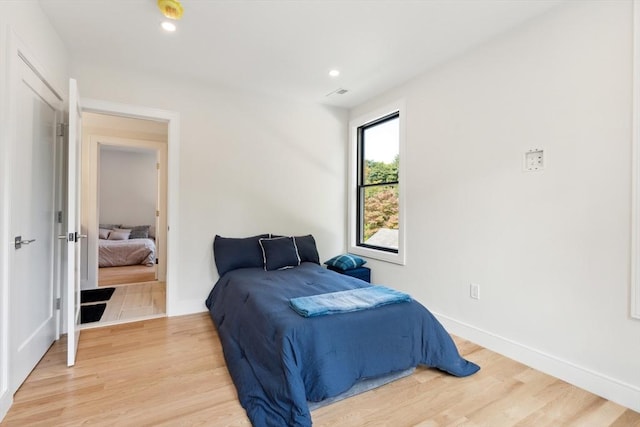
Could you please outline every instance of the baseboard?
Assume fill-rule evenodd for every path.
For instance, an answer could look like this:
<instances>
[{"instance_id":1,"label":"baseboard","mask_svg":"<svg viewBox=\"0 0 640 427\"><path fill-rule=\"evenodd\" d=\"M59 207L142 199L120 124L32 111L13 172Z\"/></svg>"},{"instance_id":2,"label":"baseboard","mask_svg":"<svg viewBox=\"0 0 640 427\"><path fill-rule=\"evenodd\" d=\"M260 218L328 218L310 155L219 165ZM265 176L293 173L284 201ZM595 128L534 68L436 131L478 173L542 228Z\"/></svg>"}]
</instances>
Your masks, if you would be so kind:
<instances>
[{"instance_id":1,"label":"baseboard","mask_svg":"<svg viewBox=\"0 0 640 427\"><path fill-rule=\"evenodd\" d=\"M468 340L540 371L553 376L609 400L636 411L640 413L640 388L608 376L580 366L552 355L457 320L435 312L434 314L447 330L452 334Z\"/></svg>"},{"instance_id":2,"label":"baseboard","mask_svg":"<svg viewBox=\"0 0 640 427\"><path fill-rule=\"evenodd\" d=\"M203 299L194 299L190 300L181 300L173 302L168 301L167 316L171 317L199 313L207 311L205 304Z\"/></svg>"},{"instance_id":3,"label":"baseboard","mask_svg":"<svg viewBox=\"0 0 640 427\"><path fill-rule=\"evenodd\" d=\"M0 397L0 423L3 420L10 408L13 402L12 396L7 392L6 392L1 396Z\"/></svg>"}]
</instances>

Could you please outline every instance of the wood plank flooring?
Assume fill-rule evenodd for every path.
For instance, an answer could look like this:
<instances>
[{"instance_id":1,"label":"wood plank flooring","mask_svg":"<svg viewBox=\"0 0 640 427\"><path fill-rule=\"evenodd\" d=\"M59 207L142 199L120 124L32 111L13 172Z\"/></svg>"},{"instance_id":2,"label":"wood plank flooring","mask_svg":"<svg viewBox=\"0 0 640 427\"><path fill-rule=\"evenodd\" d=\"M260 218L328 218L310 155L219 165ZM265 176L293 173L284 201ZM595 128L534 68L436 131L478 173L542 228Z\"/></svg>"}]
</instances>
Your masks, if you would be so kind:
<instances>
[{"instance_id":1,"label":"wood plank flooring","mask_svg":"<svg viewBox=\"0 0 640 427\"><path fill-rule=\"evenodd\" d=\"M98 287L114 286L116 289L110 300L100 321L82 325L83 329L105 326L136 320L140 320L163 316L166 314L166 283L155 280L157 266L134 265L130 266L99 268L99 280Z\"/></svg>"},{"instance_id":2,"label":"wood plank flooring","mask_svg":"<svg viewBox=\"0 0 640 427\"><path fill-rule=\"evenodd\" d=\"M94 323L86 324L86 327L101 326L115 322L131 321L131 320L162 316L166 314L166 286L165 282L147 282L135 284L115 286L115 290L111 298L107 301L107 305L104 313L100 321Z\"/></svg>"},{"instance_id":3,"label":"wood plank flooring","mask_svg":"<svg viewBox=\"0 0 640 427\"><path fill-rule=\"evenodd\" d=\"M82 331L76 365L70 369L65 366L65 339L54 344L14 397L14 404L0 426L71 426L82 425L105 426L250 426L249 422L237 399L236 391L226 368L219 339L208 314L156 319ZM420 368L412 375L377 389L319 409L311 413L315 426L345 427L366 426L491 426L525 426L640 427L639 414L469 342L455 339L461 353L482 366L481 372L467 378L456 378L435 370Z\"/></svg>"},{"instance_id":4,"label":"wood plank flooring","mask_svg":"<svg viewBox=\"0 0 640 427\"><path fill-rule=\"evenodd\" d=\"M98 287L105 286L154 281L156 278L156 265L151 266L141 265L133 265L131 266L107 267L98 269Z\"/></svg>"}]
</instances>

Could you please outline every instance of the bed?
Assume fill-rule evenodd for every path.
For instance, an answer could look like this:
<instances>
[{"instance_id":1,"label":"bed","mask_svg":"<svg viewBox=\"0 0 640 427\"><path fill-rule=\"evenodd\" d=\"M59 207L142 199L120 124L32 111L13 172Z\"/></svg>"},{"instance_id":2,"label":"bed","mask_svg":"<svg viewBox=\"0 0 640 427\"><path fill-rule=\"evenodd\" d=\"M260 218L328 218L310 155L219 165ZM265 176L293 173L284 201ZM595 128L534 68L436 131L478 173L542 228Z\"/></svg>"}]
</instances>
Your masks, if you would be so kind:
<instances>
[{"instance_id":1,"label":"bed","mask_svg":"<svg viewBox=\"0 0 640 427\"><path fill-rule=\"evenodd\" d=\"M99 231L98 250L98 264L100 268L135 265L140 265L153 266L156 262L156 247L154 238L150 237L148 231L150 226L135 226L127 228L106 228L100 227Z\"/></svg>"},{"instance_id":2,"label":"bed","mask_svg":"<svg viewBox=\"0 0 640 427\"><path fill-rule=\"evenodd\" d=\"M319 265L317 252L312 235L293 239L295 251L280 241L276 246L268 234L244 239L214 238L215 261L221 276L205 301L218 332L228 369L236 387L240 402L254 426L310 426L312 422L309 408L310 404L327 400L346 392L361 381L402 372L420 365L436 368L456 376L469 376L480 368L461 357L448 333L425 307L413 300L349 313L304 318L290 307L293 298L371 287L364 281L326 269Z\"/></svg>"}]
</instances>

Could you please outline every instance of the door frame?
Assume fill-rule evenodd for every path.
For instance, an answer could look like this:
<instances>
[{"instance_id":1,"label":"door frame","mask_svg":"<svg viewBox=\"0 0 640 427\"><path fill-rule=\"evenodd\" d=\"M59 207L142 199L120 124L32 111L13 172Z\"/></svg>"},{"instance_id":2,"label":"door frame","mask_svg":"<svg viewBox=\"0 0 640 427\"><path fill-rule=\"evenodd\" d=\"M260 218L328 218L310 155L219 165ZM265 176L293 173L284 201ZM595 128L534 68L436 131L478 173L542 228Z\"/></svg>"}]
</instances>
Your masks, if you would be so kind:
<instances>
[{"instance_id":1,"label":"door frame","mask_svg":"<svg viewBox=\"0 0 640 427\"><path fill-rule=\"evenodd\" d=\"M167 190L167 142L118 137L93 134L87 135L88 141L87 145L88 153L84 160L88 165L87 188L89 197L86 201L88 245L88 274L87 281L89 285L98 283L98 238L97 233L99 222L99 216L98 201L100 197L100 184L99 180L100 166L100 146L125 147L133 147L142 148L156 154L156 160L160 166L157 182L158 190L156 197L156 208L159 212L155 226L157 221L156 240L157 250L160 260L157 266L157 280L166 282L166 268L168 261L166 254L167 248L166 242L167 236L166 230Z\"/></svg>"},{"instance_id":2,"label":"door frame","mask_svg":"<svg viewBox=\"0 0 640 427\"><path fill-rule=\"evenodd\" d=\"M140 119L160 121L167 123L167 160L166 211L166 257L167 261L166 268L166 309L167 317L179 314L177 301L178 254L178 247L179 181L180 116L178 112L93 99L82 98L83 112L88 112Z\"/></svg>"},{"instance_id":3,"label":"door frame","mask_svg":"<svg viewBox=\"0 0 640 427\"><path fill-rule=\"evenodd\" d=\"M66 263L63 267L66 271L63 294L64 308L64 317L67 323L67 366L71 368L75 363L80 336L79 326L81 321L80 304L81 299L80 290L81 254L84 246L81 241L87 236L82 233L81 226L82 213L81 208L81 186L82 182L81 171L81 132L82 126L81 107L78 87L76 79L69 79L68 116L66 155L66 189L65 193L66 203L66 231L64 240L66 245Z\"/></svg>"}]
</instances>

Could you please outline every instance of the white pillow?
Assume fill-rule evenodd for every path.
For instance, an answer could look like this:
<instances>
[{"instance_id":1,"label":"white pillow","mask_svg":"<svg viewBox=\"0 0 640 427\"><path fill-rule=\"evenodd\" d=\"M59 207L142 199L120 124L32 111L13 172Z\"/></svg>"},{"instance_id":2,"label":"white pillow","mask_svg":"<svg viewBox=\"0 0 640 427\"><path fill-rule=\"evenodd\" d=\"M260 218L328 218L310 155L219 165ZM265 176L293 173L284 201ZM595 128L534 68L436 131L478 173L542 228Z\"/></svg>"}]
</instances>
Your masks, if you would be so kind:
<instances>
[{"instance_id":1,"label":"white pillow","mask_svg":"<svg viewBox=\"0 0 640 427\"><path fill-rule=\"evenodd\" d=\"M101 228L99 230L99 239L108 239L111 231L112 230Z\"/></svg>"},{"instance_id":2,"label":"white pillow","mask_svg":"<svg viewBox=\"0 0 640 427\"><path fill-rule=\"evenodd\" d=\"M131 232L130 230L126 230L119 229L115 230L112 230L108 236L108 240L128 240Z\"/></svg>"}]
</instances>

